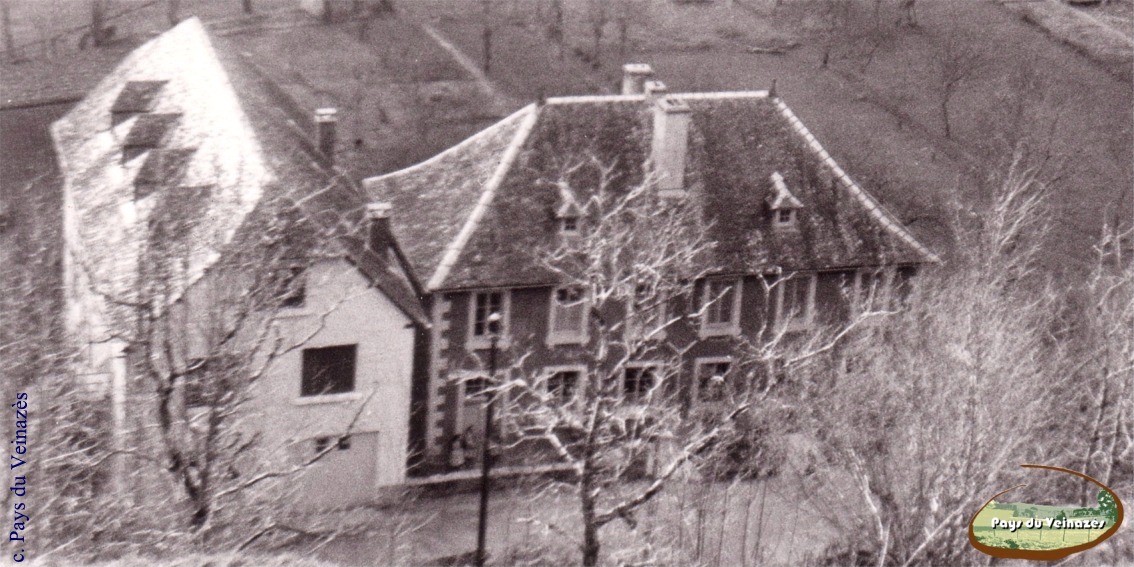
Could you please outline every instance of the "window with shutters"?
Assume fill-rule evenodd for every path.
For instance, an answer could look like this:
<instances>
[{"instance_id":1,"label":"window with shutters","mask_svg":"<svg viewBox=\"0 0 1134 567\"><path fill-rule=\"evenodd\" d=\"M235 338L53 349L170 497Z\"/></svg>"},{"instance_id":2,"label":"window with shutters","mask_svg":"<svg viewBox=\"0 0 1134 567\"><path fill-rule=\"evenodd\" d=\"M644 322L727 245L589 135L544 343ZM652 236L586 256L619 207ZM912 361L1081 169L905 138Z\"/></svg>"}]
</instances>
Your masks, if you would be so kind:
<instances>
[{"instance_id":1,"label":"window with shutters","mask_svg":"<svg viewBox=\"0 0 1134 567\"><path fill-rule=\"evenodd\" d=\"M564 287L552 290L548 339L548 344L577 344L586 342L587 337L588 305L584 290L578 287Z\"/></svg>"},{"instance_id":2,"label":"window with shutters","mask_svg":"<svg viewBox=\"0 0 1134 567\"><path fill-rule=\"evenodd\" d=\"M816 286L816 274L795 273L786 276L776 283L776 320L778 325L785 326L787 330L793 330L804 329L812 326L814 322L814 306Z\"/></svg>"},{"instance_id":3,"label":"window with shutters","mask_svg":"<svg viewBox=\"0 0 1134 567\"><path fill-rule=\"evenodd\" d=\"M704 286L703 299L704 308L702 315L701 336L713 335L738 334L740 327L739 323L741 292L741 282L737 279L715 279L706 281Z\"/></svg>"}]
</instances>

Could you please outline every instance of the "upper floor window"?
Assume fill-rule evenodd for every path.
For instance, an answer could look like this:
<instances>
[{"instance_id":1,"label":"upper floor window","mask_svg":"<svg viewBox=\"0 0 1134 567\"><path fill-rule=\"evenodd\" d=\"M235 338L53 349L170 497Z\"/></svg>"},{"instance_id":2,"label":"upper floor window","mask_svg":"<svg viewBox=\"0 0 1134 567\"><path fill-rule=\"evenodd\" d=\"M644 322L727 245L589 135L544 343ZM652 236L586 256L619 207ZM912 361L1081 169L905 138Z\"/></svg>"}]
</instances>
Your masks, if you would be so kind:
<instances>
[{"instance_id":1,"label":"upper floor window","mask_svg":"<svg viewBox=\"0 0 1134 567\"><path fill-rule=\"evenodd\" d=\"M357 344L330 347L303 349L302 368L301 397L352 392L355 388L355 377L357 350Z\"/></svg>"},{"instance_id":2,"label":"upper floor window","mask_svg":"<svg viewBox=\"0 0 1134 567\"><path fill-rule=\"evenodd\" d=\"M649 339L659 339L664 338L667 321L666 302L665 298L651 286L646 284L640 284L635 287L633 300L628 303L625 328L628 338Z\"/></svg>"},{"instance_id":3,"label":"upper floor window","mask_svg":"<svg viewBox=\"0 0 1134 567\"><path fill-rule=\"evenodd\" d=\"M704 311L702 317L702 335L725 334L733 334L739 331L739 325L741 286L740 280L708 280L704 287Z\"/></svg>"},{"instance_id":4,"label":"upper floor window","mask_svg":"<svg viewBox=\"0 0 1134 567\"><path fill-rule=\"evenodd\" d=\"M701 401L719 401L724 399L731 370L731 360L725 356L721 358L711 358L697 359L695 367L695 371L697 382L696 400Z\"/></svg>"},{"instance_id":5,"label":"upper floor window","mask_svg":"<svg viewBox=\"0 0 1134 567\"><path fill-rule=\"evenodd\" d=\"M470 341L474 347L484 347L488 346L492 337L499 337L505 334L508 316L509 294L505 291L494 291L478 292L473 295L471 303L470 330Z\"/></svg>"},{"instance_id":6,"label":"upper floor window","mask_svg":"<svg viewBox=\"0 0 1134 567\"><path fill-rule=\"evenodd\" d=\"M814 321L814 306L816 286L816 274L794 273L779 280L776 285L776 323L783 326L788 330L806 328L812 325Z\"/></svg>"},{"instance_id":7,"label":"upper floor window","mask_svg":"<svg viewBox=\"0 0 1134 567\"><path fill-rule=\"evenodd\" d=\"M885 269L863 269L856 272L854 299L856 303L856 308L863 312L888 311L894 308L893 282L894 276L893 271Z\"/></svg>"},{"instance_id":8,"label":"upper floor window","mask_svg":"<svg viewBox=\"0 0 1134 567\"><path fill-rule=\"evenodd\" d=\"M584 289L577 287L564 287L553 290L549 320L549 329L548 344L580 343L585 342L587 333L587 311L588 307Z\"/></svg>"},{"instance_id":9,"label":"upper floor window","mask_svg":"<svg viewBox=\"0 0 1134 567\"><path fill-rule=\"evenodd\" d=\"M306 272L303 265L299 264L294 264L285 268L281 285L279 297L281 307L290 308L303 307L305 303L307 294L306 285Z\"/></svg>"}]
</instances>

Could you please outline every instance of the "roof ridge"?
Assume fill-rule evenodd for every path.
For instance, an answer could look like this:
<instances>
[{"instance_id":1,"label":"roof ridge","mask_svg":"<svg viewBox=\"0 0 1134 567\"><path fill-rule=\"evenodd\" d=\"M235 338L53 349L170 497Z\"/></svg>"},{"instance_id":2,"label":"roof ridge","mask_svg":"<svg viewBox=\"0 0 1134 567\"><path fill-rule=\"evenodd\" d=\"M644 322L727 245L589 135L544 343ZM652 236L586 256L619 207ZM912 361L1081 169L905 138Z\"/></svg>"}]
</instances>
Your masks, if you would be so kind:
<instances>
[{"instance_id":1,"label":"roof ridge","mask_svg":"<svg viewBox=\"0 0 1134 567\"><path fill-rule=\"evenodd\" d=\"M425 160L398 170L362 179L362 186L368 193L372 184L415 172L425 167L432 165L450 155L455 153L505 127L512 120L526 113L532 112L535 105L529 104L488 127L477 132L460 142Z\"/></svg>"},{"instance_id":2,"label":"roof ridge","mask_svg":"<svg viewBox=\"0 0 1134 567\"><path fill-rule=\"evenodd\" d=\"M437 289L445 280L471 236L479 224L493 199L497 190L519 154L522 147L536 124L539 114L538 106L531 104L520 110L528 112L502 157L498 167L486 183L484 190L469 217L454 240L447 245L440 262L426 285L427 290Z\"/></svg>"},{"instance_id":3,"label":"roof ridge","mask_svg":"<svg viewBox=\"0 0 1134 567\"><path fill-rule=\"evenodd\" d=\"M820 159L824 164L830 167L843 188L856 198L879 223L885 228L933 263L941 263L941 258L919 242L879 201L860 186L844 171L782 99L776 98L775 103L777 107L796 133L803 137L808 146Z\"/></svg>"},{"instance_id":4,"label":"roof ridge","mask_svg":"<svg viewBox=\"0 0 1134 567\"><path fill-rule=\"evenodd\" d=\"M608 94L604 95L575 95L552 97L546 99L546 104L557 105L608 102L637 102L646 100L646 94ZM666 97L688 100L705 100L739 98L766 98L770 95L768 90L745 90L739 91L687 92L677 92L665 93Z\"/></svg>"}]
</instances>

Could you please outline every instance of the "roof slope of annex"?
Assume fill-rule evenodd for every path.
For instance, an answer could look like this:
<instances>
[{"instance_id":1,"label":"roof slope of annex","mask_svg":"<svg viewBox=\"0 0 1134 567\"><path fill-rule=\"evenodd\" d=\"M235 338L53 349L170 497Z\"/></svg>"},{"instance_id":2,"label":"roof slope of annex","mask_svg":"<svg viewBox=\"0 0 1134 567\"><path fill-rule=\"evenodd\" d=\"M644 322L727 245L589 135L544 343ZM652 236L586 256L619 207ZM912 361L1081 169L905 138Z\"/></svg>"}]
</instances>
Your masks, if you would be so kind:
<instances>
[{"instance_id":1,"label":"roof slope of annex","mask_svg":"<svg viewBox=\"0 0 1134 567\"><path fill-rule=\"evenodd\" d=\"M469 141L499 134L493 144L463 144L449 151L455 154L367 182L371 198L392 202L394 232L408 251L427 250L426 258L413 260L419 275L433 290L552 284L556 277L541 267L536 255L555 246L557 226L555 212L563 203L554 181L574 164L593 156L605 163L619 163L622 183L640 181L650 148L653 127L651 103L642 94L551 98L544 105L528 107ZM853 181L782 101L764 91L670 94L692 108L685 184L700 197L716 246L711 270L718 273L761 273L774 270L814 270L937 262L937 257L914 238L879 202ZM775 230L766 206L776 172L802 205L795 230ZM587 181L583 178L572 186L585 199ZM504 126L516 133L505 148ZM507 170L485 177L493 167Z\"/></svg>"},{"instance_id":2,"label":"roof slope of annex","mask_svg":"<svg viewBox=\"0 0 1134 567\"><path fill-rule=\"evenodd\" d=\"M254 219L297 203L325 231L336 236L330 245L346 256L405 313L419 323L425 320L418 298L399 272L358 243L363 241L366 198L342 176L319 165L304 124L297 124L292 104L233 49L217 49L199 20L193 17L134 50L51 129L65 183L65 208L77 233L67 237L78 257L105 280L111 291L128 291L135 255L123 252L139 250L147 229L136 220L146 214L187 219L182 230L164 237L176 239L183 250L189 285L220 258L226 246L257 235ZM112 121L112 110L132 85L153 94L149 112ZM164 185L151 195L138 192L135 182L147 179L156 170ZM154 138L154 147L124 155L124 144L143 135ZM152 115L168 116L168 127L155 137L143 120ZM146 82L161 82L160 88L152 89Z\"/></svg>"}]
</instances>

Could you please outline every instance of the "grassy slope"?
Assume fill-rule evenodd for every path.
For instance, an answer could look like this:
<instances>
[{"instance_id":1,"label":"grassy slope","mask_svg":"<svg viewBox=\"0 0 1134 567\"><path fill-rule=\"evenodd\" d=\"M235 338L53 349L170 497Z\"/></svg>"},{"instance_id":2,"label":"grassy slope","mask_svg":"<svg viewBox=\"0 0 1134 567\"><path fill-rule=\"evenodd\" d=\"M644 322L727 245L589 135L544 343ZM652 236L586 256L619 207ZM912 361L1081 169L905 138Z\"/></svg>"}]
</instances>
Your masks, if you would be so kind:
<instances>
[{"instance_id":1,"label":"grassy slope","mask_svg":"<svg viewBox=\"0 0 1134 567\"><path fill-rule=\"evenodd\" d=\"M1051 140L1035 150L1050 153L1049 166L1062 173L1051 201L1056 210L1056 228L1049 242L1049 267L1054 271L1083 262L1108 210L1130 210L1131 164L1131 89L1083 57L992 3L948 2L918 4L921 27L894 29L890 13L880 19L886 38L870 66L849 40L833 47L827 68L821 68L825 41L817 31L824 26L816 1L787 2L773 15L769 2L742 0L729 10L724 3L706 4L643 3L631 22L627 52L619 53L615 23L607 24L601 66L593 68L576 55L591 52L585 1L567 0L568 45L563 57L544 34L549 8L536 9L536 3L509 5L492 15L492 77L517 97L617 89L620 63L636 59L651 63L673 90L730 90L768 87L775 78L780 93L852 176L873 190L932 247L948 247L947 215L943 210L959 185L976 186L989 170L1000 169L1008 157L989 127L1019 94L1008 90L1007 76L1031 66L1045 92L1029 94L1026 127ZM979 73L964 83L951 104L955 139L944 139L938 111L939 88L933 58L948 33L960 34L985 61ZM481 60L482 14L458 0L428 0L411 5L416 16L429 19L472 58ZM794 42L801 46L779 55L749 53L746 48L784 45Z\"/></svg>"}]
</instances>

